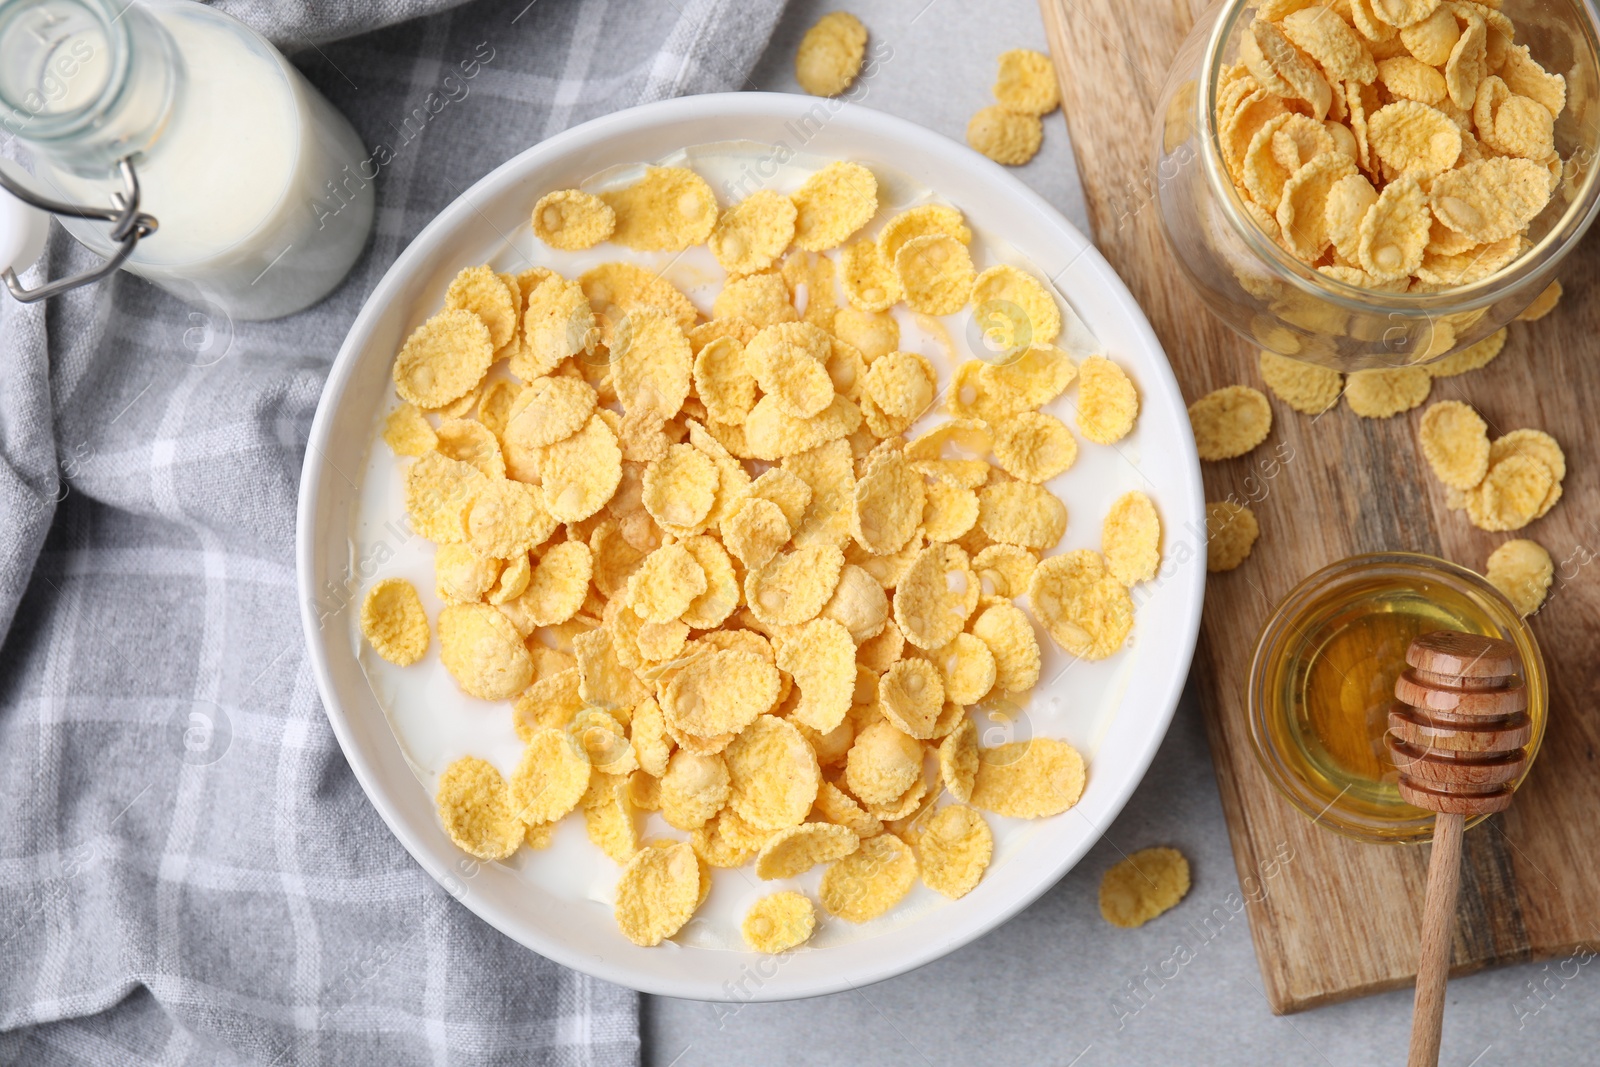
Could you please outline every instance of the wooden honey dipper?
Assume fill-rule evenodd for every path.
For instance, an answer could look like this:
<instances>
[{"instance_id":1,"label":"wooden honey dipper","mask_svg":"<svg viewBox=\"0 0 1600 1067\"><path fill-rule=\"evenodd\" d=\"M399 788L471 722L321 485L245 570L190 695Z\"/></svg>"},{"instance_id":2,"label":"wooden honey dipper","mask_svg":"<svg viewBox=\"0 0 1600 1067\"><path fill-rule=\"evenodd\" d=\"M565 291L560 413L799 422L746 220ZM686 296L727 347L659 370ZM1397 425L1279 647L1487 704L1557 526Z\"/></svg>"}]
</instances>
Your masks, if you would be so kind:
<instances>
[{"instance_id":1,"label":"wooden honey dipper","mask_svg":"<svg viewBox=\"0 0 1600 1067\"><path fill-rule=\"evenodd\" d=\"M1459 886L1461 845L1465 817L1505 810L1527 765L1526 746L1533 735L1517 650L1509 641L1454 631L1435 631L1412 640L1407 652L1407 666L1395 683L1396 704L1389 713L1386 744L1400 775L1398 789L1404 801L1436 813L1421 937L1408 1067L1434 1067L1438 1062L1451 936Z\"/></svg>"}]
</instances>

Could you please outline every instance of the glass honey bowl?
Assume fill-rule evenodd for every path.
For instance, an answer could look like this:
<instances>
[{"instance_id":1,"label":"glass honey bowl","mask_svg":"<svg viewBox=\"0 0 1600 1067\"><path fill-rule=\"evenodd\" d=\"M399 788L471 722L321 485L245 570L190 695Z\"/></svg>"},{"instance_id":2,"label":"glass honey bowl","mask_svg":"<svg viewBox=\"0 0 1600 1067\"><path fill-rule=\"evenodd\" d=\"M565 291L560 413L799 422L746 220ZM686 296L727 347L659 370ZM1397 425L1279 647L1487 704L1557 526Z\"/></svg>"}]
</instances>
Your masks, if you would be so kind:
<instances>
[{"instance_id":1,"label":"glass honey bowl","mask_svg":"<svg viewBox=\"0 0 1600 1067\"><path fill-rule=\"evenodd\" d=\"M1477 573L1432 556L1410 553L1382 553L1351 557L1317 571L1294 588L1275 609L1260 633L1247 682L1247 714L1254 753L1273 784L1295 807L1322 826L1349 837L1376 843L1420 842L1432 836L1434 813L1404 803L1397 789L1397 774L1383 741L1396 680L1412 638L1440 629L1453 629L1511 640L1520 655L1533 733L1527 747L1530 768L1544 737L1549 687L1542 656L1531 629L1505 597Z\"/></svg>"},{"instance_id":2,"label":"glass honey bowl","mask_svg":"<svg viewBox=\"0 0 1600 1067\"><path fill-rule=\"evenodd\" d=\"M1343 371L1426 363L1466 347L1501 329L1543 292L1600 210L1600 182L1594 160L1600 148L1600 14L1590 0L1507 0L1491 4L1514 23L1516 44L1528 46L1533 59L1566 79L1566 105L1554 124L1554 146L1561 165L1550 199L1529 227L1521 255L1485 278L1433 291L1386 292L1337 280L1294 257L1253 218L1223 159L1216 107L1225 69L1240 61L1240 44L1256 14L1256 0L1220 0L1199 18L1177 55L1158 105L1152 185L1163 231L1172 253L1207 306L1235 331L1260 348ZM1386 0L1356 0L1372 6Z\"/></svg>"}]
</instances>

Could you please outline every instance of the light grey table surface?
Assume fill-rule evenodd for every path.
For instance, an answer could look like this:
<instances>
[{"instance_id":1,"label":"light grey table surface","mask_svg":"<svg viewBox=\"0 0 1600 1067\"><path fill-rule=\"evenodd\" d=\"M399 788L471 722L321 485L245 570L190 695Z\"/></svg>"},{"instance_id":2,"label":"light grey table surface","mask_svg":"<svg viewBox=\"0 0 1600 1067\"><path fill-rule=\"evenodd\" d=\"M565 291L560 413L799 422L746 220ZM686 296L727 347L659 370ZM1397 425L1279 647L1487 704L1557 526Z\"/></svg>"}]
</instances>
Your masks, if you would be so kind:
<instances>
[{"instance_id":1,"label":"light grey table surface","mask_svg":"<svg viewBox=\"0 0 1600 1067\"><path fill-rule=\"evenodd\" d=\"M961 950L906 975L852 992L786 1004L721 1005L650 997L644 1007L645 1062L662 1067L836 1063L885 1065L1074 1064L1089 1067L1117 1064L1388 1064L1404 1062L1412 999L1409 989L1282 1018L1270 1015L1244 914L1219 922L1240 892L1203 728L1192 692L1186 696L1149 774L1105 836L1061 882L1021 915ZM996 55L1013 47L1047 48L1036 0L858 0L848 7L866 23L875 43L892 48L857 100L962 141L969 115L989 102ZM1454 1067L1600 1063L1600 966L1583 958L1499 969L1451 982L1441 1063ZM1175 910L1135 932L1113 929L1099 917L1096 899L1099 877L1123 853L1159 843L1179 847L1192 861L1193 889ZM1019 176L1087 233L1086 213L1064 120L1059 112L1046 117L1044 148ZM791 61L801 34L834 3L794 0L754 80L760 89L797 92ZM1182 968L1166 965L1181 942L1194 955ZM1279 878L1305 876L1289 863ZM1145 991L1142 1003L1129 994L1135 984Z\"/></svg>"}]
</instances>

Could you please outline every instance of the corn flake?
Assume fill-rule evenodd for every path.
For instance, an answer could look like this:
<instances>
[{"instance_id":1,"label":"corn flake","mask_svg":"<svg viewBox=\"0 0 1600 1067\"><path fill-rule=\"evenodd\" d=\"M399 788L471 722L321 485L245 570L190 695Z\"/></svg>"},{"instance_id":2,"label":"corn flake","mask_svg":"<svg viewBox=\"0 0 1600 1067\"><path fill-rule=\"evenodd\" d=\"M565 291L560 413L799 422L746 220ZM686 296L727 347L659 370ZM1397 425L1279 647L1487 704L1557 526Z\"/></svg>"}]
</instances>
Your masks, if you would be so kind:
<instances>
[{"instance_id":1,"label":"corn flake","mask_svg":"<svg viewBox=\"0 0 1600 1067\"><path fill-rule=\"evenodd\" d=\"M1077 424L1080 432L1091 441L1101 444L1116 443L1132 429L1138 410L1138 397L1132 383L1120 367L1101 356L1090 356L1077 368L1080 380Z\"/></svg>"},{"instance_id":2,"label":"corn flake","mask_svg":"<svg viewBox=\"0 0 1600 1067\"><path fill-rule=\"evenodd\" d=\"M844 561L842 550L832 544L811 544L776 554L762 566L748 571L744 585L746 602L757 619L767 626L799 625L816 617L831 598L837 586Z\"/></svg>"},{"instance_id":3,"label":"corn flake","mask_svg":"<svg viewBox=\"0 0 1600 1067\"><path fill-rule=\"evenodd\" d=\"M844 92L855 79L861 68L867 39L867 30L854 15L841 11L832 11L823 16L804 34L797 51L795 61L796 79L804 91L815 96L832 97Z\"/></svg>"},{"instance_id":4,"label":"corn flake","mask_svg":"<svg viewBox=\"0 0 1600 1067\"><path fill-rule=\"evenodd\" d=\"M1353 412L1364 418L1388 418L1418 406L1426 400L1431 390L1432 377L1427 368L1418 366L1358 371L1348 376L1344 395L1346 402Z\"/></svg>"},{"instance_id":5,"label":"corn flake","mask_svg":"<svg viewBox=\"0 0 1600 1067\"><path fill-rule=\"evenodd\" d=\"M709 246L719 263L731 275L750 274L768 270L793 240L797 212L794 203L789 198L770 190L763 189L755 192L721 216L709 240Z\"/></svg>"},{"instance_id":6,"label":"corn flake","mask_svg":"<svg viewBox=\"0 0 1600 1067\"><path fill-rule=\"evenodd\" d=\"M807 822L780 830L766 840L755 858L755 873L763 880L797 877L818 864L829 863L854 853L860 842L858 835L846 827L828 822Z\"/></svg>"},{"instance_id":7,"label":"corn flake","mask_svg":"<svg viewBox=\"0 0 1600 1067\"><path fill-rule=\"evenodd\" d=\"M433 428L419 408L408 402L404 402L386 416L383 437L396 456L419 457L434 449L437 443L437 437Z\"/></svg>"},{"instance_id":8,"label":"corn flake","mask_svg":"<svg viewBox=\"0 0 1600 1067\"><path fill-rule=\"evenodd\" d=\"M1252 510L1246 506L1229 501L1207 503L1207 569L1211 572L1225 572L1236 568L1249 556L1259 535L1259 524Z\"/></svg>"},{"instance_id":9,"label":"corn flake","mask_svg":"<svg viewBox=\"0 0 1600 1067\"><path fill-rule=\"evenodd\" d=\"M831 325L832 334L858 351L869 364L882 356L898 349L900 337L899 325L890 314L863 312L851 306L836 310Z\"/></svg>"},{"instance_id":10,"label":"corn flake","mask_svg":"<svg viewBox=\"0 0 1600 1067\"><path fill-rule=\"evenodd\" d=\"M695 556L681 542L661 546L647 555L640 566L629 578L626 596L629 606L642 620L665 623L679 618L708 588L707 577Z\"/></svg>"},{"instance_id":11,"label":"corn flake","mask_svg":"<svg viewBox=\"0 0 1600 1067\"><path fill-rule=\"evenodd\" d=\"M662 848L644 848L634 854L625 867L617 885L614 909L619 928L634 944L653 947L678 932L694 912L700 898L701 872L695 853L688 844L678 843Z\"/></svg>"},{"instance_id":12,"label":"corn flake","mask_svg":"<svg viewBox=\"0 0 1600 1067\"><path fill-rule=\"evenodd\" d=\"M1189 406L1188 412L1200 459L1208 461L1219 461L1246 454L1264 441L1271 430L1271 409L1265 395L1249 386L1229 386L1209 393Z\"/></svg>"},{"instance_id":13,"label":"corn flake","mask_svg":"<svg viewBox=\"0 0 1600 1067\"><path fill-rule=\"evenodd\" d=\"M730 794L729 773L721 755L701 755L680 749L671 755L659 787L660 812L667 823L677 829L687 831L699 830L724 807Z\"/></svg>"},{"instance_id":14,"label":"corn flake","mask_svg":"<svg viewBox=\"0 0 1600 1067\"><path fill-rule=\"evenodd\" d=\"M858 850L835 863L823 874L819 894L822 907L830 913L851 923L864 923L883 914L899 902L910 890L916 879L917 871L916 859L910 847L892 834L884 833L862 841Z\"/></svg>"},{"instance_id":15,"label":"corn flake","mask_svg":"<svg viewBox=\"0 0 1600 1067\"><path fill-rule=\"evenodd\" d=\"M1118 498L1109 511L1102 528L1102 548L1109 572L1126 587L1155 577L1160 561L1160 521L1153 501L1144 492L1132 491Z\"/></svg>"},{"instance_id":16,"label":"corn flake","mask_svg":"<svg viewBox=\"0 0 1600 1067\"><path fill-rule=\"evenodd\" d=\"M1447 486L1463 490L1472 489L1482 481L1488 470L1490 449L1486 423L1471 407L1458 401L1442 401L1432 405L1423 415L1418 432L1421 448L1436 477Z\"/></svg>"},{"instance_id":17,"label":"corn flake","mask_svg":"<svg viewBox=\"0 0 1600 1067\"><path fill-rule=\"evenodd\" d=\"M981 588L971 568L966 553L955 544L935 543L917 553L896 588L893 601L896 622L905 638L918 647L931 650L945 646L961 632L977 603Z\"/></svg>"},{"instance_id":18,"label":"corn flake","mask_svg":"<svg viewBox=\"0 0 1600 1067\"><path fill-rule=\"evenodd\" d=\"M667 726L704 739L739 732L773 706L779 695L779 678L773 663L754 652L735 649L711 651L691 659L667 686L661 704Z\"/></svg>"},{"instance_id":19,"label":"corn flake","mask_svg":"<svg viewBox=\"0 0 1600 1067\"><path fill-rule=\"evenodd\" d=\"M1547 498L1560 485L1550 467L1530 454L1519 452L1491 462L1484 480L1467 495L1467 509L1471 521L1481 529L1493 532L1518 530L1537 518Z\"/></svg>"},{"instance_id":20,"label":"corn flake","mask_svg":"<svg viewBox=\"0 0 1600 1067\"><path fill-rule=\"evenodd\" d=\"M782 643L777 652L777 666L791 675L799 692L799 701L788 714L792 721L825 734L839 726L850 706L856 678L856 645L849 632L841 623L828 618L817 618L804 624Z\"/></svg>"},{"instance_id":21,"label":"corn flake","mask_svg":"<svg viewBox=\"0 0 1600 1067\"><path fill-rule=\"evenodd\" d=\"M520 634L508 619L496 607L480 604L451 604L442 609L438 621L442 663L463 691L480 699L494 701L509 699L522 691L532 681L533 663Z\"/></svg>"},{"instance_id":22,"label":"corn flake","mask_svg":"<svg viewBox=\"0 0 1600 1067\"><path fill-rule=\"evenodd\" d=\"M1548 201L1551 189L1549 174L1542 165L1530 160L1511 157L1495 157L1467 164L1437 178L1429 190L1428 201L1434 216L1448 228L1479 243L1493 242L1523 232Z\"/></svg>"},{"instance_id":23,"label":"corn flake","mask_svg":"<svg viewBox=\"0 0 1600 1067\"><path fill-rule=\"evenodd\" d=\"M562 522L576 522L595 514L611 497L621 480L622 458L615 432L597 412L589 418L582 429L570 437L540 449L537 461L542 481L544 504L550 515Z\"/></svg>"},{"instance_id":24,"label":"corn flake","mask_svg":"<svg viewBox=\"0 0 1600 1067\"><path fill-rule=\"evenodd\" d=\"M616 216L611 206L597 196L575 189L550 192L537 201L532 213L532 225L536 236L554 248L571 251L587 249L611 237L616 225Z\"/></svg>"},{"instance_id":25,"label":"corn flake","mask_svg":"<svg viewBox=\"0 0 1600 1067\"><path fill-rule=\"evenodd\" d=\"M718 212L715 197L710 187L698 174L684 167L646 167L643 178L623 189L601 193L600 198L615 212L615 227L610 239L629 248L642 251L680 252L692 245L704 243L716 225Z\"/></svg>"},{"instance_id":26,"label":"corn flake","mask_svg":"<svg viewBox=\"0 0 1600 1067\"><path fill-rule=\"evenodd\" d=\"M489 329L476 313L460 308L441 311L418 327L407 339L396 358L393 370L393 380L402 399L426 409L439 408L471 392L483 378L494 358L494 347Z\"/></svg>"},{"instance_id":27,"label":"corn flake","mask_svg":"<svg viewBox=\"0 0 1600 1067\"><path fill-rule=\"evenodd\" d=\"M904 294L906 304L916 311L935 316L951 314L961 309L969 299L976 277L967 246L956 238L944 233L935 233L914 238L901 245L894 259L894 268Z\"/></svg>"},{"instance_id":28,"label":"corn flake","mask_svg":"<svg viewBox=\"0 0 1600 1067\"><path fill-rule=\"evenodd\" d=\"M1109 924L1126 929L1138 928L1175 906L1187 893L1191 885L1189 865L1185 857L1175 849L1160 847L1139 850L1123 859L1106 871L1099 888L1099 905L1102 916Z\"/></svg>"},{"instance_id":29,"label":"corn flake","mask_svg":"<svg viewBox=\"0 0 1600 1067\"><path fill-rule=\"evenodd\" d=\"M509 365L510 372L526 382L550 373L566 358L592 352L600 336L596 317L583 287L553 274L538 284L528 295L522 321L523 343L512 356Z\"/></svg>"},{"instance_id":30,"label":"corn flake","mask_svg":"<svg viewBox=\"0 0 1600 1067\"><path fill-rule=\"evenodd\" d=\"M376 653L386 660L399 666L407 666L418 661L426 651L429 643L428 620L415 587L403 578L387 578L375 583L368 591L362 603L360 625L363 634Z\"/></svg>"},{"instance_id":31,"label":"corn flake","mask_svg":"<svg viewBox=\"0 0 1600 1067\"><path fill-rule=\"evenodd\" d=\"M890 723L910 737L927 740L933 736L934 726L944 705L945 695L939 668L933 663L921 657L897 661L884 674L879 685L879 698L881 710Z\"/></svg>"},{"instance_id":32,"label":"corn flake","mask_svg":"<svg viewBox=\"0 0 1600 1067\"><path fill-rule=\"evenodd\" d=\"M792 197L797 213L794 242L801 250L821 252L838 246L868 222L877 210L877 181L869 169L856 163L837 161L810 175Z\"/></svg>"},{"instance_id":33,"label":"corn flake","mask_svg":"<svg viewBox=\"0 0 1600 1067\"><path fill-rule=\"evenodd\" d=\"M1503 543L1489 555L1485 572L1486 579L1509 599L1520 615L1527 616L1537 612L1544 600L1553 581L1554 571L1553 561L1547 550L1532 540L1518 539Z\"/></svg>"},{"instance_id":34,"label":"corn flake","mask_svg":"<svg viewBox=\"0 0 1600 1067\"><path fill-rule=\"evenodd\" d=\"M743 730L726 749L725 756L731 780L730 809L754 828L766 830L781 830L801 823L815 801L820 781L820 770L813 750L801 734L792 724L773 716L760 716Z\"/></svg>"},{"instance_id":35,"label":"corn flake","mask_svg":"<svg viewBox=\"0 0 1600 1067\"><path fill-rule=\"evenodd\" d=\"M998 676L995 657L985 641L971 633L961 633L949 644L931 653L930 658L937 667L943 684L943 699L954 704L964 706L978 703L992 690Z\"/></svg>"},{"instance_id":36,"label":"corn flake","mask_svg":"<svg viewBox=\"0 0 1600 1067\"><path fill-rule=\"evenodd\" d=\"M1044 482L1069 469L1077 458L1077 445L1068 428L1053 416L1034 411L1023 411L1003 421L994 436L994 456L1001 469L1025 482L1036 483Z\"/></svg>"},{"instance_id":37,"label":"corn flake","mask_svg":"<svg viewBox=\"0 0 1600 1067\"><path fill-rule=\"evenodd\" d=\"M526 825L516 816L507 784L498 770L482 759L466 757L451 763L440 776L436 804L442 823L454 843L474 857L488 861L502 860L513 854L523 841Z\"/></svg>"},{"instance_id":38,"label":"corn flake","mask_svg":"<svg viewBox=\"0 0 1600 1067\"><path fill-rule=\"evenodd\" d=\"M916 532L923 515L925 489L921 477L912 470L901 452L887 451L877 455L854 485L854 507L850 519L851 534L864 549L878 555L892 554L903 548Z\"/></svg>"},{"instance_id":39,"label":"corn flake","mask_svg":"<svg viewBox=\"0 0 1600 1067\"><path fill-rule=\"evenodd\" d=\"M985 534L994 541L1037 550L1048 550L1060 541L1067 524L1067 509L1058 498L1041 487L1027 482L1002 482L986 486L979 494L980 509L978 523Z\"/></svg>"},{"instance_id":40,"label":"corn flake","mask_svg":"<svg viewBox=\"0 0 1600 1067\"><path fill-rule=\"evenodd\" d=\"M1002 53L999 58L999 74L992 93L1001 106L1013 112L1041 116L1054 110L1059 105L1059 88L1054 69L1048 56L1030 49L1015 49Z\"/></svg>"},{"instance_id":41,"label":"corn flake","mask_svg":"<svg viewBox=\"0 0 1600 1067\"><path fill-rule=\"evenodd\" d=\"M977 111L968 122L966 137L969 146L998 163L1009 166L1021 166L1033 158L1042 143L1042 124L1038 116L1011 111L1000 105L993 105Z\"/></svg>"},{"instance_id":42,"label":"corn flake","mask_svg":"<svg viewBox=\"0 0 1600 1067\"><path fill-rule=\"evenodd\" d=\"M1048 345L1056 339L1061 329L1061 316L1054 297L1044 285L1030 274L1008 265L995 265L977 275L969 295L979 323L989 326L985 330L986 342L998 350L1011 351L1033 345Z\"/></svg>"},{"instance_id":43,"label":"corn flake","mask_svg":"<svg viewBox=\"0 0 1600 1067\"><path fill-rule=\"evenodd\" d=\"M1264 382L1273 393L1295 410L1310 415L1320 414L1335 405L1343 392L1344 379L1340 372L1263 350L1259 354L1258 365Z\"/></svg>"},{"instance_id":44,"label":"corn flake","mask_svg":"<svg viewBox=\"0 0 1600 1067\"><path fill-rule=\"evenodd\" d=\"M557 821L575 808L588 789L592 770L586 754L572 743L565 731L547 727L538 727L530 731L526 747L510 782L511 800L519 818L531 826Z\"/></svg>"},{"instance_id":45,"label":"corn flake","mask_svg":"<svg viewBox=\"0 0 1600 1067\"><path fill-rule=\"evenodd\" d=\"M915 845L920 873L925 885L949 899L959 899L972 890L982 878L993 852L992 833L981 815L971 808L957 804L939 808L922 828Z\"/></svg>"},{"instance_id":46,"label":"corn flake","mask_svg":"<svg viewBox=\"0 0 1600 1067\"><path fill-rule=\"evenodd\" d=\"M1085 783L1084 761L1077 750L1065 742L1045 737L1036 737L981 750L970 803L974 807L1002 816L1017 818L1037 818L1058 814L1077 804Z\"/></svg>"},{"instance_id":47,"label":"corn flake","mask_svg":"<svg viewBox=\"0 0 1600 1067\"><path fill-rule=\"evenodd\" d=\"M482 555L498 559L508 559L520 552L526 552L549 537L555 522L544 509L539 488L519 482L502 480L485 480L474 494L464 514L463 526L466 542Z\"/></svg>"},{"instance_id":48,"label":"corn flake","mask_svg":"<svg viewBox=\"0 0 1600 1067\"><path fill-rule=\"evenodd\" d=\"M668 315L684 332L694 328L699 316L696 307L666 279L650 271L628 262L608 262L591 269L580 276L579 282L583 295L594 310L605 314L611 320L649 310Z\"/></svg>"}]
</instances>

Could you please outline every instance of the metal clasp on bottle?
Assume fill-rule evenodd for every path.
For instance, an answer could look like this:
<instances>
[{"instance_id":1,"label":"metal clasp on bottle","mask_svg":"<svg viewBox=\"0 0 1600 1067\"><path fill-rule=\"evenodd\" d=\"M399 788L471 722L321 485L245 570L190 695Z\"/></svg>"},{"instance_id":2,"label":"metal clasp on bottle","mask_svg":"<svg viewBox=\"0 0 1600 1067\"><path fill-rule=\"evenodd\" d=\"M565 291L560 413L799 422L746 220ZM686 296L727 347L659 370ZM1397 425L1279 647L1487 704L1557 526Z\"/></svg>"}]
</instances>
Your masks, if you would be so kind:
<instances>
[{"instance_id":1,"label":"metal clasp on bottle","mask_svg":"<svg viewBox=\"0 0 1600 1067\"><path fill-rule=\"evenodd\" d=\"M0 168L0 186L19 199L41 210L63 217L104 221L112 224L111 237L121 246L112 257L97 268L51 282L30 290L23 287L12 268L8 267L0 275L12 296L22 302L36 302L100 280L120 268L132 254L140 240L157 231L158 223L155 217L139 211L140 185L130 156L118 160L118 169L123 181L123 191L111 194L112 208L100 208L72 205L41 196L17 181Z\"/></svg>"}]
</instances>

